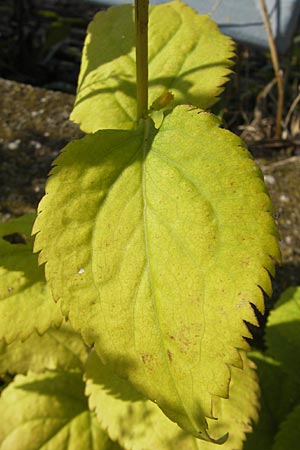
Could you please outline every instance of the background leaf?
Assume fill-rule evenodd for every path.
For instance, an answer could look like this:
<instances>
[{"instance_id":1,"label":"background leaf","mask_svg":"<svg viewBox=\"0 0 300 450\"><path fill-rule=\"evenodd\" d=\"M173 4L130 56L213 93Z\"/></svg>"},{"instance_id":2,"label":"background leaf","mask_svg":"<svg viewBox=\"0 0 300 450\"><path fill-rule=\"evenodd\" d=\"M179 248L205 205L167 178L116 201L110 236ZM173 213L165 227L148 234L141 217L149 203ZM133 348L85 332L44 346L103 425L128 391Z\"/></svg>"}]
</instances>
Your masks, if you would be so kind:
<instances>
[{"instance_id":1,"label":"background leaf","mask_svg":"<svg viewBox=\"0 0 300 450\"><path fill-rule=\"evenodd\" d=\"M275 308L269 315L266 331L266 343L268 348L267 353L281 363L282 369L292 377L300 384L300 380L299 376L300 370L300 287L289 287L281 296L276 304Z\"/></svg>"},{"instance_id":2,"label":"background leaf","mask_svg":"<svg viewBox=\"0 0 300 450\"><path fill-rule=\"evenodd\" d=\"M35 329L41 334L52 325L58 326L62 320L62 316L58 305L53 302L51 294L46 285L43 269L38 267L37 256L32 253L33 240L31 237L31 230L35 215L27 215L4 223L0 222L0 339L4 338L8 343L16 339L26 339ZM23 243L12 243L9 241L21 242Z\"/></svg>"},{"instance_id":3,"label":"background leaf","mask_svg":"<svg viewBox=\"0 0 300 450\"><path fill-rule=\"evenodd\" d=\"M166 117L159 131L154 130L149 120L133 131L102 131L70 144L56 161L46 189L47 193L39 207L39 213L34 229L36 233L36 250L41 250L40 261L46 264L46 273L55 299L61 301L63 312L88 343L95 342L95 347L102 360L110 365L119 376L129 379L136 389L157 403L167 415L185 429L198 436L206 436L206 417L213 417L212 403L215 397L227 397L231 365L241 368L242 362L237 349L249 348L243 336L250 336L244 321L257 323L250 301L263 311L264 302L262 290L271 294L270 273L274 273L274 260L280 258L275 225L271 216L272 206L259 170L240 140L229 132L219 128L219 121L212 115L197 109L181 106Z\"/></svg>"},{"instance_id":4,"label":"background leaf","mask_svg":"<svg viewBox=\"0 0 300 450\"><path fill-rule=\"evenodd\" d=\"M81 373L75 372L47 372L43 374L18 375L12 383L4 390L0 399L0 450L7 450L89 450L120 450L119 446L109 440L108 436L104 433L93 414L88 410L87 401L84 395L84 384L81 379Z\"/></svg>"},{"instance_id":5,"label":"background leaf","mask_svg":"<svg viewBox=\"0 0 300 450\"><path fill-rule=\"evenodd\" d=\"M149 16L149 106L169 90L175 96L171 106L182 103L192 104L202 108L213 106L223 89L222 85L227 81L234 54L233 44L231 39L221 34L216 24L206 15L200 15L184 3L177 1L150 7ZM136 113L135 37L132 5L122 5L97 14L89 26L82 56L82 61L75 104L71 117L86 132L94 132L100 129L131 129L135 127Z\"/></svg>"},{"instance_id":6,"label":"background leaf","mask_svg":"<svg viewBox=\"0 0 300 450\"><path fill-rule=\"evenodd\" d=\"M251 359L256 363L261 391L261 409L258 422L254 427L253 433L248 435L244 450L270 450L273 448L274 437L278 431L281 423L285 420L290 411L300 402L300 386L294 379L287 376L281 365L273 359L258 352L251 352Z\"/></svg>"},{"instance_id":7,"label":"background leaf","mask_svg":"<svg viewBox=\"0 0 300 450\"><path fill-rule=\"evenodd\" d=\"M84 344L80 335L74 332L69 325L64 323L59 329L53 328L49 328L44 335L40 336L35 330L24 342L16 340L7 345L4 341L0 342L0 373L10 372L11 374L18 373L26 374L29 370L36 373L44 371L46 369L62 369L66 370L77 369L82 369L87 357L87 348Z\"/></svg>"},{"instance_id":8,"label":"background leaf","mask_svg":"<svg viewBox=\"0 0 300 450\"><path fill-rule=\"evenodd\" d=\"M299 447L300 437L299 420L300 422L300 404L294 408L294 409L288 416L286 420L281 426L281 429L275 437L275 442L271 450L279 450L296 449Z\"/></svg>"},{"instance_id":9,"label":"background leaf","mask_svg":"<svg viewBox=\"0 0 300 450\"><path fill-rule=\"evenodd\" d=\"M267 347L266 354L254 351L251 356L258 368L258 372L261 388L261 411L258 424L254 428L253 434L248 436L244 449L273 450L274 438L288 415L300 402L299 354L300 310L300 287L289 287L281 296L269 316L266 328L266 339ZM293 445L289 446L287 439L285 448L294 448ZM282 446L285 440L280 440Z\"/></svg>"},{"instance_id":10,"label":"background leaf","mask_svg":"<svg viewBox=\"0 0 300 450\"><path fill-rule=\"evenodd\" d=\"M185 432L167 418L156 405L143 397L126 381L119 378L106 366L101 363L94 351L89 356L85 377L87 381L86 393L89 397L90 408L95 411L100 423L112 439L118 440L123 447L128 450L148 450L152 449L159 450L218 450L219 445L202 441ZM242 442L245 437L245 432L250 431L251 420L257 420L257 395L258 387L255 375L250 362L243 353L244 370L233 368L229 399L220 399L220 421L212 421L210 429L212 434L218 437L229 431L229 438L221 448L225 450L242 449Z\"/></svg>"}]
</instances>

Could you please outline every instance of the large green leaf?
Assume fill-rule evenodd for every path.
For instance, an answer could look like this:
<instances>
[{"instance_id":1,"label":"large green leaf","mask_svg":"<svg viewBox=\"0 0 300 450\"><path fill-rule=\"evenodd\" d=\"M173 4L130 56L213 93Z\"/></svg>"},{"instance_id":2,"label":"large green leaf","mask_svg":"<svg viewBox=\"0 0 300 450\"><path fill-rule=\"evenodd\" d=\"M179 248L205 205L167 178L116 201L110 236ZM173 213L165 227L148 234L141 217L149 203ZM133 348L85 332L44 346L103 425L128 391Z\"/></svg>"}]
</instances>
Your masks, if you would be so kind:
<instances>
[{"instance_id":1,"label":"large green leaf","mask_svg":"<svg viewBox=\"0 0 300 450\"><path fill-rule=\"evenodd\" d=\"M274 273L274 260L279 258L276 227L270 214L272 208L260 171L239 139L229 132L219 128L219 122L213 115L191 107L179 106L166 117L159 131L154 130L149 119L134 131L102 131L70 144L56 161L43 198L34 230L37 234L35 250L41 250L40 261L46 264L46 273L55 299L60 301L64 312L89 344L95 341L95 347L104 362L108 363L121 377L129 378L135 388L157 403L168 416L189 432L207 438L205 417L214 417L214 396L227 397L231 365L242 367L238 349L248 348L244 336L250 336L244 321L255 323L255 316L250 301L263 311L263 291L271 293L270 273Z\"/></svg>"},{"instance_id":2,"label":"large green leaf","mask_svg":"<svg viewBox=\"0 0 300 450\"><path fill-rule=\"evenodd\" d=\"M200 15L182 2L176 1L169 3L150 7L149 28L149 106L160 96L170 89L174 96L173 106L177 104L192 104L205 109L213 105L223 90L222 85L227 81L231 66L234 48L231 40L220 33L216 24L206 15ZM132 5L121 5L98 13L89 27L82 55L82 61L74 110L71 115L71 119L80 125L85 132L94 132L100 129L131 129L135 127L136 111L135 36Z\"/></svg>"},{"instance_id":3,"label":"large green leaf","mask_svg":"<svg viewBox=\"0 0 300 450\"><path fill-rule=\"evenodd\" d=\"M300 287L291 287L282 294L276 305L275 309L269 315L266 331L266 341L268 349L268 353L282 364L282 368L300 384L299 372L300 374Z\"/></svg>"},{"instance_id":4,"label":"large green leaf","mask_svg":"<svg viewBox=\"0 0 300 450\"><path fill-rule=\"evenodd\" d=\"M90 408L95 411L100 423L112 439L118 440L124 449L145 450L210 450L221 448L216 444L202 441L185 432L167 418L155 404L136 392L128 382L118 377L106 366L101 363L95 352L92 352L89 357L86 372L87 387L86 392L89 397ZM244 370L233 368L229 400L220 398L220 416L219 421L211 420L211 434L216 437L229 432L229 438L222 447L224 450L241 449L245 432L250 431L251 419L256 420L257 416L256 406L258 385L251 365L243 354Z\"/></svg>"},{"instance_id":5,"label":"large green leaf","mask_svg":"<svg viewBox=\"0 0 300 450\"><path fill-rule=\"evenodd\" d=\"M34 372L44 371L46 369L60 369L69 370L77 368L82 368L87 358L87 348L84 344L80 335L74 332L68 324L64 324L60 329L49 328L44 335L40 336L35 330L30 337L23 342L18 340L13 341L11 344L6 344L4 341L0 342L0 373L26 373L30 370Z\"/></svg>"},{"instance_id":6,"label":"large green leaf","mask_svg":"<svg viewBox=\"0 0 300 450\"><path fill-rule=\"evenodd\" d=\"M12 383L4 390L0 399L0 450L121 450L117 443L112 443L103 431L95 417L88 409L87 401L84 395L84 386L81 373L73 372L57 372L53 371L41 375L30 374L26 376L18 375Z\"/></svg>"},{"instance_id":7,"label":"large green leaf","mask_svg":"<svg viewBox=\"0 0 300 450\"><path fill-rule=\"evenodd\" d=\"M259 420L255 426L252 434L248 435L244 450L271 450L274 442L274 437L278 431L281 424L289 413L300 401L300 385L294 379L287 376L282 367L277 361L259 352L251 352L251 359L256 363L261 390L261 408Z\"/></svg>"},{"instance_id":8,"label":"large green leaf","mask_svg":"<svg viewBox=\"0 0 300 450\"><path fill-rule=\"evenodd\" d=\"M25 339L35 330L42 334L50 325L60 325L62 318L58 305L54 303L51 297L50 291L46 285L43 269L38 267L37 256L32 253L32 249L33 241L31 237L31 230L35 215L27 215L4 223L0 223L0 339L4 338L7 342L11 342L16 338Z\"/></svg>"},{"instance_id":9,"label":"large green leaf","mask_svg":"<svg viewBox=\"0 0 300 450\"><path fill-rule=\"evenodd\" d=\"M292 431L293 440L298 432L292 430L293 416L290 423L286 416L300 403L300 381L299 377L300 361L299 357L300 307L300 288L292 287L284 292L276 304L275 309L270 313L266 328L266 334L267 350L266 355L257 352L252 354L251 357L257 365L261 388L261 412L259 421L252 435L249 435L244 450L267 450L285 448L296 448L295 441L293 446L286 440L287 434ZM278 442L276 437L274 442L274 436L280 436ZM285 425L280 425L286 421Z\"/></svg>"}]
</instances>

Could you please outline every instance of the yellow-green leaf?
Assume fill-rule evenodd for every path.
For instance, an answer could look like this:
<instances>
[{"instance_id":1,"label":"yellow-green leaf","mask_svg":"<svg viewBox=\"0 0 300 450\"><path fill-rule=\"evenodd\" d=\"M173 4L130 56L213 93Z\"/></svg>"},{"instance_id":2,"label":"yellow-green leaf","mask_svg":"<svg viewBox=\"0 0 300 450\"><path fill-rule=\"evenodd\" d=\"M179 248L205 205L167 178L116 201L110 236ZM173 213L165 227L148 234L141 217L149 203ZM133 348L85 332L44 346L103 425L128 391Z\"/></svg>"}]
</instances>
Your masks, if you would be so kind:
<instances>
[{"instance_id":1,"label":"yellow-green leaf","mask_svg":"<svg viewBox=\"0 0 300 450\"><path fill-rule=\"evenodd\" d=\"M50 291L46 285L43 269L38 267L37 256L32 253L33 240L31 237L31 230L35 215L27 215L4 223L0 223L0 339L4 339L9 343L16 338L24 340L36 329L41 334L52 325L58 326L62 320L62 316L58 305L54 303Z\"/></svg>"},{"instance_id":2,"label":"yellow-green leaf","mask_svg":"<svg viewBox=\"0 0 300 450\"><path fill-rule=\"evenodd\" d=\"M112 442L101 428L93 413L88 410L87 400L84 395L84 386L81 373L73 372L59 372L51 371L40 375L30 373L26 376L18 375L14 380L2 393L0 400L0 450L121 450L118 444Z\"/></svg>"},{"instance_id":3,"label":"yellow-green leaf","mask_svg":"<svg viewBox=\"0 0 300 450\"><path fill-rule=\"evenodd\" d=\"M268 349L266 352L282 364L283 370L300 383L299 375L300 371L300 287L291 287L283 292L274 309L269 316L266 329L266 341Z\"/></svg>"},{"instance_id":4,"label":"yellow-green leaf","mask_svg":"<svg viewBox=\"0 0 300 450\"><path fill-rule=\"evenodd\" d=\"M106 366L102 364L94 351L89 356L85 377L87 381L86 393L89 397L90 410L95 410L98 420L113 440L117 440L127 450L193 450L217 450L220 446L216 444L202 441L185 432L167 418L156 405L137 393L129 383L119 378ZM219 399L219 420L210 420L210 433L216 438L229 432L228 441L220 447L224 450L242 449L245 432L251 431L251 421L257 420L257 397L258 387L252 363L242 354L245 369L232 368L232 378L230 386L230 399Z\"/></svg>"},{"instance_id":5,"label":"yellow-green leaf","mask_svg":"<svg viewBox=\"0 0 300 450\"><path fill-rule=\"evenodd\" d=\"M0 342L0 373L26 373L30 370L37 373L49 369L58 369L69 370L83 367L87 357L87 348L84 344L80 335L74 332L68 324L64 323L59 329L54 328L50 328L42 336L34 331L31 336L24 341L15 340L10 344L6 344L4 341Z\"/></svg>"},{"instance_id":6,"label":"yellow-green leaf","mask_svg":"<svg viewBox=\"0 0 300 450\"><path fill-rule=\"evenodd\" d=\"M220 33L216 24L206 15L201 15L182 2L174 1L169 3L150 7L149 24L149 105L156 104L167 91L174 95L174 99L170 106L181 104L192 104L202 108L207 108L213 105L223 90L223 84L227 81L234 52L232 40ZM71 115L71 119L80 125L85 132L94 132L100 129L131 129L135 127L136 117L136 95L135 36L132 5L123 5L108 9L97 14L89 27L84 47L74 110Z\"/></svg>"},{"instance_id":7,"label":"yellow-green leaf","mask_svg":"<svg viewBox=\"0 0 300 450\"><path fill-rule=\"evenodd\" d=\"M40 261L46 264L46 273L55 299L61 302L63 312L88 343L94 342L99 356L120 376L129 379L136 389L157 403L170 418L191 433L208 439L206 418L215 418L214 397L227 397L231 365L241 368L242 362L237 349L248 349L244 336L250 336L244 321L257 323L250 301L263 311L263 291L271 293L270 273L274 273L274 261L280 257L277 239L277 231L271 216L272 208L260 171L238 137L220 128L218 119L205 111L179 105L168 115L157 132L148 119L136 131L102 131L70 144L56 161L43 198L34 230L37 234L35 250L41 251Z\"/></svg>"}]
</instances>

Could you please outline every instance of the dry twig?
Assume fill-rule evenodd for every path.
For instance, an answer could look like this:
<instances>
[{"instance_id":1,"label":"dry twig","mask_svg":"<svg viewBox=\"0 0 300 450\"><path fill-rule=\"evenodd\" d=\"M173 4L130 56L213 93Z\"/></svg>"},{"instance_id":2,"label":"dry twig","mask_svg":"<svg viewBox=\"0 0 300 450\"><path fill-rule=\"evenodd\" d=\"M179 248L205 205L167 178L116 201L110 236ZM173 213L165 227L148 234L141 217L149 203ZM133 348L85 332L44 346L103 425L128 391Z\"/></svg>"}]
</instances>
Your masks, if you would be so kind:
<instances>
[{"instance_id":1,"label":"dry twig","mask_svg":"<svg viewBox=\"0 0 300 450\"><path fill-rule=\"evenodd\" d=\"M284 124L284 128L286 129L290 123L291 117L295 109L300 101L300 93L299 93L294 100L291 105L285 119Z\"/></svg>"},{"instance_id":2,"label":"dry twig","mask_svg":"<svg viewBox=\"0 0 300 450\"><path fill-rule=\"evenodd\" d=\"M268 14L265 0L260 0L260 3L264 21L267 33L271 56L273 66L275 75L277 81L278 95L277 111L276 118L275 139L278 139L281 135L281 126L283 111L284 96L283 81L283 75L279 65L278 55L273 35Z\"/></svg>"}]
</instances>

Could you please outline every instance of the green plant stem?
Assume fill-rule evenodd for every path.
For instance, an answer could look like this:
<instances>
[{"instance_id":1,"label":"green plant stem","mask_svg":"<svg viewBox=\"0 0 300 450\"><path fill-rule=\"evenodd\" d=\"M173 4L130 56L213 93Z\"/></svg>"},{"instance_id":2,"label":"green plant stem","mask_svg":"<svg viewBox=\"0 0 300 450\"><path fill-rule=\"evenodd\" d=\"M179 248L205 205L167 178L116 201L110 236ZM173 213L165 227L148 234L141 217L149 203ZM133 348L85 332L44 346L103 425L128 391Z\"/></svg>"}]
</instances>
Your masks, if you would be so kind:
<instances>
[{"instance_id":1,"label":"green plant stem","mask_svg":"<svg viewBox=\"0 0 300 450\"><path fill-rule=\"evenodd\" d=\"M142 118L146 118L148 113L148 18L149 0L135 0L135 18L136 40L136 72L137 94L137 118L138 122Z\"/></svg>"}]
</instances>

